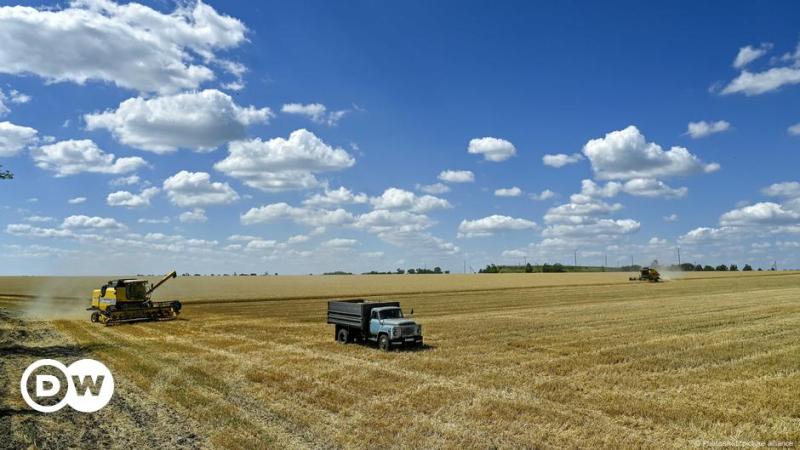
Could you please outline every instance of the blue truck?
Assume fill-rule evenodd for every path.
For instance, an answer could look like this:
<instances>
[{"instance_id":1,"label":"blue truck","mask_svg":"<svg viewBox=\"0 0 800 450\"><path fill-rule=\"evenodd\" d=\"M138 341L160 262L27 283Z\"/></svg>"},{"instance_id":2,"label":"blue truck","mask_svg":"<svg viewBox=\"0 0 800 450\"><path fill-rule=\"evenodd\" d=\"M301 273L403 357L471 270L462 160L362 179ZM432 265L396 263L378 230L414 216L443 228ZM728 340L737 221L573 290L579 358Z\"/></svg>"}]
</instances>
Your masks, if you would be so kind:
<instances>
[{"instance_id":1,"label":"blue truck","mask_svg":"<svg viewBox=\"0 0 800 450\"><path fill-rule=\"evenodd\" d=\"M414 321L405 317L401 308L399 302L367 302L362 299L328 301L327 324L335 324L335 339L342 344L354 342L375 342L380 350L388 351L394 348L406 346L421 347L423 343L421 326Z\"/></svg>"}]
</instances>

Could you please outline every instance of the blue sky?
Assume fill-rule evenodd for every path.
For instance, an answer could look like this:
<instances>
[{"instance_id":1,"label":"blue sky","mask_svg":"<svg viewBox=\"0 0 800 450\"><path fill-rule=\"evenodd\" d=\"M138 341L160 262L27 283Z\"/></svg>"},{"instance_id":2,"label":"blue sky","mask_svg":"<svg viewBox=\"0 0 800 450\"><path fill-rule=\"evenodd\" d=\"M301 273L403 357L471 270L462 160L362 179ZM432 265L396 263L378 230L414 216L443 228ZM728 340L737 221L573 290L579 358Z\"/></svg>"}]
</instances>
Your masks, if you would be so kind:
<instances>
[{"instance_id":1,"label":"blue sky","mask_svg":"<svg viewBox=\"0 0 800 450\"><path fill-rule=\"evenodd\" d=\"M181 272L246 272L315 273L331 270L364 271L439 265L454 272L495 262L571 262L576 249L581 264L660 261L673 262L679 245L683 261L800 268L800 111L800 8L792 2L711 3L571 2L292 2L122 3L90 0L59 5L36 2L1 3L0 29L0 163L16 176L0 183L0 274L80 274L158 272L174 267Z\"/></svg>"}]
</instances>

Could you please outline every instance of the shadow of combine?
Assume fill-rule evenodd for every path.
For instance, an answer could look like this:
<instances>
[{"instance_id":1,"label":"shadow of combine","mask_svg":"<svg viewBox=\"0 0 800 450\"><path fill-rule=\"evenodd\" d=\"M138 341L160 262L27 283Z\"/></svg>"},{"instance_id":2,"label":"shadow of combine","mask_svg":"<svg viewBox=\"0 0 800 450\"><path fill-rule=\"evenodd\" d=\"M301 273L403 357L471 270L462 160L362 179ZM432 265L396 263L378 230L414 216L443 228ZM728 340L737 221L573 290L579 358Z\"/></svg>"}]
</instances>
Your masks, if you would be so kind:
<instances>
[{"instance_id":1,"label":"shadow of combine","mask_svg":"<svg viewBox=\"0 0 800 450\"><path fill-rule=\"evenodd\" d=\"M15 344L9 345L0 345L0 355L7 357L25 357L48 358L54 359L66 357L79 357L87 355L95 351L104 349L109 346L102 344L93 344L80 346L76 345L33 346Z\"/></svg>"}]
</instances>

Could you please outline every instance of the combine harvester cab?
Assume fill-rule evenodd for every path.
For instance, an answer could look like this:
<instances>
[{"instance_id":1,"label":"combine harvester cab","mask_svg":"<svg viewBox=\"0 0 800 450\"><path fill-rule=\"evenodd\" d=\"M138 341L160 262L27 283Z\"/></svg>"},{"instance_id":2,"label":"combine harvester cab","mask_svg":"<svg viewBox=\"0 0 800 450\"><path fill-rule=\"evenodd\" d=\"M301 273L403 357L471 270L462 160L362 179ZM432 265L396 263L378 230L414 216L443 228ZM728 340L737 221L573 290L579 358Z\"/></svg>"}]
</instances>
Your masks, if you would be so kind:
<instances>
[{"instance_id":1,"label":"combine harvester cab","mask_svg":"<svg viewBox=\"0 0 800 450\"><path fill-rule=\"evenodd\" d=\"M634 277L630 277L630 281L636 281L661 282L661 275L656 269L647 267L643 267L640 272L640 276L638 278Z\"/></svg>"},{"instance_id":2,"label":"combine harvester cab","mask_svg":"<svg viewBox=\"0 0 800 450\"><path fill-rule=\"evenodd\" d=\"M140 279L124 279L112 280L100 288L93 290L91 307L86 309L92 312L91 321L110 325L118 323L157 320L172 320L176 318L182 307L181 302L177 300L160 302L151 302L151 293L168 280L177 276L176 271L172 271L159 281L148 288L148 281Z\"/></svg>"}]
</instances>

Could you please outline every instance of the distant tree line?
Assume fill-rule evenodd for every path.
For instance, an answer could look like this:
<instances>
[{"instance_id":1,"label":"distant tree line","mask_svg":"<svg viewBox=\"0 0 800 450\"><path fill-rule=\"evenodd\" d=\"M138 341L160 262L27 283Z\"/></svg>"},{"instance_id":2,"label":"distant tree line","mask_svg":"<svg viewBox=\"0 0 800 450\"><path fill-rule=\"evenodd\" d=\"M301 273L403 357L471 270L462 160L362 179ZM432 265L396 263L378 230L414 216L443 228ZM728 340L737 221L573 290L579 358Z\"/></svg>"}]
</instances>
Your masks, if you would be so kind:
<instances>
[{"instance_id":1,"label":"distant tree line","mask_svg":"<svg viewBox=\"0 0 800 450\"><path fill-rule=\"evenodd\" d=\"M503 265L489 264L485 268L479 269L478 273L551 273L574 272L637 272L641 270L643 266L637 265L630 265L615 267L591 266L579 266L563 265L559 263L550 264L546 263L539 265L533 265L529 263L523 265ZM649 266L660 270L677 272L678 271L739 271L740 269L737 264L726 265L722 264L715 266L690 263L684 263L679 265L661 266L656 259ZM751 271L756 270L749 264L745 264L740 271ZM757 271L763 271L760 267ZM772 268L769 270L776 270Z\"/></svg>"},{"instance_id":2,"label":"distant tree line","mask_svg":"<svg viewBox=\"0 0 800 450\"><path fill-rule=\"evenodd\" d=\"M432 269L422 268L410 268L406 270L399 268L394 271L389 271L385 272L372 270L372 271L361 273L364 275L392 275L415 274L448 274L451 272L448 270L443 271L440 267L437 266Z\"/></svg>"}]
</instances>

